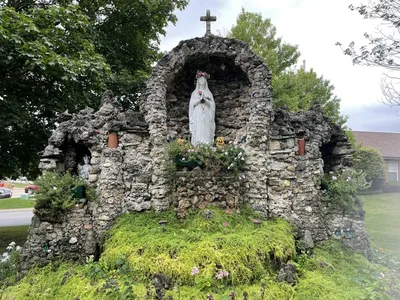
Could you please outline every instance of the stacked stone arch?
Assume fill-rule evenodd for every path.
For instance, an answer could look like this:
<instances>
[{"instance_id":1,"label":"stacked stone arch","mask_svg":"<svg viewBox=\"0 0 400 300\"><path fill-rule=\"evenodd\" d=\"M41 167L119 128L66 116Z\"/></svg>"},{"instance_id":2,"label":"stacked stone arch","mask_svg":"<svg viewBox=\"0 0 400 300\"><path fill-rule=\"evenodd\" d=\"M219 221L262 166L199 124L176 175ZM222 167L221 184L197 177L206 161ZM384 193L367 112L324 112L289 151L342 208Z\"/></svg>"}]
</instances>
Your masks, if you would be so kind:
<instances>
[{"instance_id":1,"label":"stacked stone arch","mask_svg":"<svg viewBox=\"0 0 400 300\"><path fill-rule=\"evenodd\" d=\"M354 236L345 239L344 243L365 253L369 251L368 239L363 227L363 213L361 209L351 214L344 214L339 209L333 210L321 201L320 179L324 172L332 169L339 170L351 165L351 149L343 130L332 122L317 108L304 112L290 112L274 108L271 96L271 73L261 59L254 55L248 45L240 40L209 36L183 41L160 60L154 68L139 103L140 112L122 110L110 92L106 93L99 111L85 110L72 116L60 125L49 140L41 165L43 170L56 170L59 157L65 157L66 153L55 142L59 136L68 136L75 132L81 132L82 139L88 142L92 166L90 183L98 189L99 201L73 210L58 224L50 224L35 215L23 254L25 268L34 262L45 263L59 256L83 257L94 254L105 233L119 215L128 212L138 212L153 209L157 211L175 209L182 218L189 207L203 207L209 204L236 209L241 203L251 206L265 217L280 217L290 221L295 226L297 238L302 238L308 230L315 242L320 242L337 232L338 228L354 232ZM247 154L246 167L241 180L222 174L207 174L202 171L187 171L177 174L173 188L165 168L165 147L170 140L179 137L188 138L188 105L197 69L210 74L209 87L214 96L216 104L216 136L223 136L228 141L238 142ZM108 148L107 137L110 132L117 133L119 143L116 148ZM305 137L305 156L299 156L298 139ZM52 254L43 253L42 244L47 242ZM62 252L55 246L64 243Z\"/></svg>"}]
</instances>

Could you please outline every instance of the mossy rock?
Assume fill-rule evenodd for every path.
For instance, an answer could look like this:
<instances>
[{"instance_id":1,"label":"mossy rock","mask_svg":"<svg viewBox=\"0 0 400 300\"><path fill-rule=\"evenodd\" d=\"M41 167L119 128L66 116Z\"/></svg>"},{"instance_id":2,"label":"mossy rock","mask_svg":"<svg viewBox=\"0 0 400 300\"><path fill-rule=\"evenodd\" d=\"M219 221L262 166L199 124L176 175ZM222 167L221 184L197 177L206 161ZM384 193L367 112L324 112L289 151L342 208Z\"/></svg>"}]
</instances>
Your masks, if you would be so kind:
<instances>
[{"instance_id":1,"label":"mossy rock","mask_svg":"<svg viewBox=\"0 0 400 300\"><path fill-rule=\"evenodd\" d=\"M232 299L228 296L233 292L237 295L236 299L243 299L245 293L249 299L392 299L400 287L397 275L383 266L372 264L363 256L344 249L342 245L335 241L328 242L324 246L316 248L312 257L305 255L296 256L292 226L283 220L263 220L261 227L255 227L251 220L259 217L246 208L232 214L216 208L208 209L212 211L211 218L205 218L202 211L191 214L184 223L178 220L173 212L158 214L152 212L123 215L109 233L99 262L90 262L85 265L66 263L33 269L19 283L0 292L7 299L154 299L156 291L151 282L156 273L169 280L169 290L163 291L166 299L206 299L211 293L215 299ZM288 261L296 266L298 281L296 287L276 280L278 265ZM221 270L229 274L219 279L215 278ZM165 231L159 224L159 220L167 220Z\"/></svg>"}]
</instances>

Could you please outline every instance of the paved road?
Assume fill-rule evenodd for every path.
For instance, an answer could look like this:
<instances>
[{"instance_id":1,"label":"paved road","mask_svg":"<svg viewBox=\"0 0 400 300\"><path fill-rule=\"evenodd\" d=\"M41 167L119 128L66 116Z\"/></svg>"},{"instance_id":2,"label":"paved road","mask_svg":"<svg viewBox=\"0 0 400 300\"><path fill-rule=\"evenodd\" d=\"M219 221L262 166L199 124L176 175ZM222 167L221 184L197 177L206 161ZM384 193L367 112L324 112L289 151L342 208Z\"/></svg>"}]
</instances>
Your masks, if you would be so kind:
<instances>
[{"instance_id":1,"label":"paved road","mask_svg":"<svg viewBox=\"0 0 400 300\"><path fill-rule=\"evenodd\" d=\"M29 225L33 216L32 208L27 208L29 209L14 209L0 210L0 227L5 226Z\"/></svg>"}]
</instances>

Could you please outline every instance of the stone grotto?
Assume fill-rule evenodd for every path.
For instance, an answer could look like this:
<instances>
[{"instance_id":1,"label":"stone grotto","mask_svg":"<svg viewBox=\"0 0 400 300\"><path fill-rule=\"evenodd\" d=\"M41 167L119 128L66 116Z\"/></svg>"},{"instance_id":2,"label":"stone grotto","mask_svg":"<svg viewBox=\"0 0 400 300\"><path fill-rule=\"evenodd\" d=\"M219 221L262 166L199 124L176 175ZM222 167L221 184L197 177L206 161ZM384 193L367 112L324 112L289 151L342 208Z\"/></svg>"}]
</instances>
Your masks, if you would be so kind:
<instances>
[{"instance_id":1,"label":"stone grotto","mask_svg":"<svg viewBox=\"0 0 400 300\"><path fill-rule=\"evenodd\" d=\"M22 255L23 268L27 269L34 263L44 264L57 258L83 259L91 254L98 257L105 232L111 227L118 216L127 212L158 211L173 209L183 218L191 207L203 208L211 204L233 210L242 204L249 204L265 218L277 217L286 219L294 225L297 239L319 243L331 236L338 238L347 246L368 255L370 250L363 222L364 214L360 205L354 213L347 213L321 200L320 180L324 173L350 167L352 150L344 131L315 107L307 111L295 112L274 108L271 92L271 73L261 59L255 56L247 44L236 39L219 37L208 34L204 37L185 40L162 58L154 68L139 102L139 111L123 110L109 90L103 94L99 110L87 108L73 115L66 115L50 138L41 158L40 167L43 171L69 171L73 173L84 172L87 182L96 188L99 200L73 209L56 222L42 219L37 214L33 217ZM238 144L245 151L247 159L244 171L235 179L231 173L214 173L199 169L177 171L172 185L165 168L165 146L172 140L189 137L189 99L194 88L196 70L206 71L210 76L208 84L215 100L215 137L224 137L226 143ZM344 236L343 231L353 233Z\"/></svg>"}]
</instances>

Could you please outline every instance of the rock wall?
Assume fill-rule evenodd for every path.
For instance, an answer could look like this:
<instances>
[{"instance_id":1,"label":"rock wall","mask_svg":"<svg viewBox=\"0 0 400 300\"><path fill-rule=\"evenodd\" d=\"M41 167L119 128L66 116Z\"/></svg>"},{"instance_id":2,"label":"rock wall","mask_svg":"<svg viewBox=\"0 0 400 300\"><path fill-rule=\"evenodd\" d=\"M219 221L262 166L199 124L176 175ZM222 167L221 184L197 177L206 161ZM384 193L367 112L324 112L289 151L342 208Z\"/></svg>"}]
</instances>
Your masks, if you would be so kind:
<instances>
[{"instance_id":1,"label":"rock wall","mask_svg":"<svg viewBox=\"0 0 400 300\"><path fill-rule=\"evenodd\" d=\"M320 180L324 173L340 170L351 167L351 155L354 151L351 147L343 130L327 118L317 106L312 109L304 112L291 113L284 110L275 110L273 125L271 129L271 138L268 149L270 170L268 182L268 203L267 207L269 216L285 218L295 225L297 237L302 238L306 231L310 232L314 241L319 242L323 241L332 235L338 239L342 239L347 246L369 255L369 242L363 226L364 213L360 204L354 213L347 213L342 209L334 207L323 201ZM305 156L300 156L298 150L298 138L305 138ZM334 234L343 227L352 234L342 235Z\"/></svg>"},{"instance_id":2,"label":"rock wall","mask_svg":"<svg viewBox=\"0 0 400 300\"><path fill-rule=\"evenodd\" d=\"M191 208L204 208L208 206L216 206L225 209L237 209L239 206L239 201L241 200L240 189L240 183L235 175L231 173L224 173L216 174L212 172L208 172L198 169L198 170L178 172L175 175L171 184L171 191L170 195L171 199L171 203L180 218L185 218L188 214L188 210Z\"/></svg>"},{"instance_id":3,"label":"rock wall","mask_svg":"<svg viewBox=\"0 0 400 300\"><path fill-rule=\"evenodd\" d=\"M93 109L85 109L74 115L63 115L64 120L54 132L49 140L49 144L44 151L40 164L43 171L70 171L75 174L80 149L86 149L84 154L89 154L91 167L88 180L89 184L95 187L99 198L97 202L89 202L82 209L78 206L67 213L60 220L52 220L44 217L40 214L34 216L22 254L23 269L27 269L33 264L42 265L56 258L83 259L91 254L97 256L106 230L111 227L117 216L128 211L141 211L151 208L150 194L148 189L152 172L152 162L150 156L151 147L148 136L148 128L142 116L135 112L123 112L110 91L106 92L101 101L101 108L95 113ZM117 148L107 148L108 136L109 132L118 132L119 143Z\"/></svg>"},{"instance_id":4,"label":"rock wall","mask_svg":"<svg viewBox=\"0 0 400 300\"><path fill-rule=\"evenodd\" d=\"M363 225L364 214L360 205L355 213L349 214L330 206L321 199L320 178L324 173L350 167L352 150L342 129L334 124L317 108L302 112L291 113L284 110L274 110L270 93L271 75L268 69L259 58L255 56L246 44L238 40L208 36L182 42L159 62L153 71L139 105L141 112L123 111L109 91L104 94L99 111L87 109L73 115L64 114L62 121L49 140L40 163L41 170L52 170L76 172L83 155L89 155L91 167L88 182L97 188L99 201L81 208L77 207L55 223L35 216L23 252L24 269L35 263L43 264L57 257L81 258L97 254L105 232L120 214L127 212L153 209L159 211L174 208L181 217L185 217L190 208L216 205L226 208L236 208L239 202L247 203L266 217L282 217L294 224L297 238L301 239L305 236L319 242L331 236L342 240L344 244L368 255L369 243ZM234 142L244 149L247 157L246 166L240 180L228 174L213 174L200 170L178 172L173 177L166 171L164 149L170 139L188 135L188 105L196 70L207 71L211 76L208 87L213 92L216 104L216 135L225 137L226 142ZM118 133L119 144L115 149L107 146L109 133ZM299 154L298 140L305 138L305 156Z\"/></svg>"}]
</instances>

